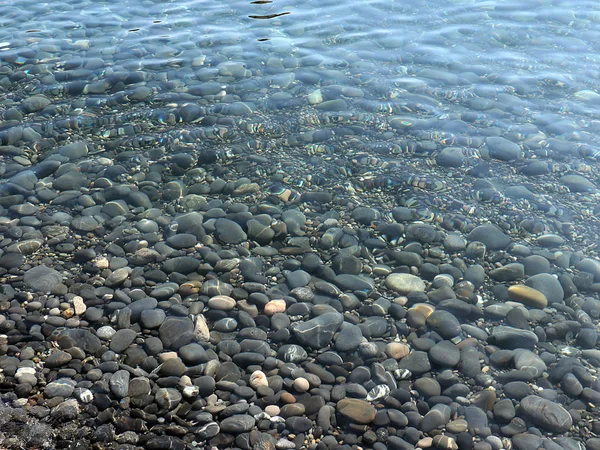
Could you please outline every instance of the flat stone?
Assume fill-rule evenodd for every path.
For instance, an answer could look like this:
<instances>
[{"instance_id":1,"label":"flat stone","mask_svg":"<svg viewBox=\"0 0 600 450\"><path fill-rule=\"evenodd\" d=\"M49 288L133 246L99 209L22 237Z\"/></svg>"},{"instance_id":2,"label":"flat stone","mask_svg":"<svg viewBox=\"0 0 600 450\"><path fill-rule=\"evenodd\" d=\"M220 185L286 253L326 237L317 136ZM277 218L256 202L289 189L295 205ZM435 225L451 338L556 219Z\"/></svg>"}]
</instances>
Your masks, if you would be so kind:
<instances>
[{"instance_id":1,"label":"flat stone","mask_svg":"<svg viewBox=\"0 0 600 450\"><path fill-rule=\"evenodd\" d=\"M455 367L459 363L461 355L460 351L456 345L449 341L442 341L437 343L430 349L428 353L430 361L437 366L446 367Z\"/></svg>"},{"instance_id":2,"label":"flat stone","mask_svg":"<svg viewBox=\"0 0 600 450\"><path fill-rule=\"evenodd\" d=\"M227 311L232 310L236 305L236 301L232 298L228 296L224 295L219 295L209 299L207 305L211 308L216 310Z\"/></svg>"},{"instance_id":3,"label":"flat stone","mask_svg":"<svg viewBox=\"0 0 600 450\"><path fill-rule=\"evenodd\" d=\"M45 386L44 391L44 396L48 398L60 397L67 398L75 391L76 381L66 378L61 378L57 380L49 383Z\"/></svg>"},{"instance_id":4,"label":"flat stone","mask_svg":"<svg viewBox=\"0 0 600 450\"><path fill-rule=\"evenodd\" d=\"M375 419L376 413L376 409L369 403L363 400L350 398L346 398L339 401L336 406L337 412L353 422L360 424L369 424Z\"/></svg>"},{"instance_id":5,"label":"flat stone","mask_svg":"<svg viewBox=\"0 0 600 450\"><path fill-rule=\"evenodd\" d=\"M222 432L237 435L242 433L251 431L255 424L255 420L252 416L245 414L237 414L226 418L221 421L220 426Z\"/></svg>"},{"instance_id":6,"label":"flat stone","mask_svg":"<svg viewBox=\"0 0 600 450\"><path fill-rule=\"evenodd\" d=\"M400 360L398 366L400 369L404 369L408 370L413 374L418 376L427 372L431 371L431 364L428 357L427 353L422 351L414 351L408 355Z\"/></svg>"},{"instance_id":7,"label":"flat stone","mask_svg":"<svg viewBox=\"0 0 600 450\"><path fill-rule=\"evenodd\" d=\"M342 274L335 276L333 281L339 288L345 291L363 291L369 293L372 291L375 285L374 281L370 278L364 276L349 274Z\"/></svg>"},{"instance_id":8,"label":"flat stone","mask_svg":"<svg viewBox=\"0 0 600 450\"><path fill-rule=\"evenodd\" d=\"M506 349L519 349L517 348L533 349L539 340L536 334L531 331L518 329L507 326L496 326L488 340L492 343Z\"/></svg>"},{"instance_id":9,"label":"flat stone","mask_svg":"<svg viewBox=\"0 0 600 450\"><path fill-rule=\"evenodd\" d=\"M55 368L60 367L70 362L72 358L70 354L61 350L59 350L54 352L44 360L44 365L49 368Z\"/></svg>"},{"instance_id":10,"label":"flat stone","mask_svg":"<svg viewBox=\"0 0 600 450\"><path fill-rule=\"evenodd\" d=\"M404 295L413 292L424 292L426 287L424 281L418 277L410 274L392 273L386 277L385 283L388 288L393 290L399 293Z\"/></svg>"},{"instance_id":11,"label":"flat stone","mask_svg":"<svg viewBox=\"0 0 600 450\"><path fill-rule=\"evenodd\" d=\"M109 382L109 386L111 391L117 398L121 399L126 397L129 391L129 387L130 373L126 370L121 369L114 373L111 377Z\"/></svg>"}]
</instances>

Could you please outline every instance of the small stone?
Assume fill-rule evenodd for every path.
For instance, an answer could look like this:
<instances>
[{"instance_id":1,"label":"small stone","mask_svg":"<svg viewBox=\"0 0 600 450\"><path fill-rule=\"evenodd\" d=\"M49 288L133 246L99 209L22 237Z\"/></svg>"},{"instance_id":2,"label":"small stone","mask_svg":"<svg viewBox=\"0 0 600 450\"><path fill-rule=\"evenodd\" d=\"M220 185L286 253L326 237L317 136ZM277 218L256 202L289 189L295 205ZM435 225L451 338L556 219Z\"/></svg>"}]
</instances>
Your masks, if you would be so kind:
<instances>
[{"instance_id":1,"label":"small stone","mask_svg":"<svg viewBox=\"0 0 600 450\"><path fill-rule=\"evenodd\" d=\"M470 242L477 241L483 243L488 250L504 250L510 242L510 238L499 228L494 225L489 224L485 224L477 227L472 230L467 237L467 241Z\"/></svg>"},{"instance_id":2,"label":"small stone","mask_svg":"<svg viewBox=\"0 0 600 450\"><path fill-rule=\"evenodd\" d=\"M252 388L257 389L260 387L268 386L268 381L266 376L263 371L257 370L252 373L250 377L249 383Z\"/></svg>"},{"instance_id":3,"label":"small stone","mask_svg":"<svg viewBox=\"0 0 600 450\"><path fill-rule=\"evenodd\" d=\"M386 345L385 353L391 358L398 360L402 359L410 353L410 347L406 344L395 342L391 342Z\"/></svg>"},{"instance_id":4,"label":"small stone","mask_svg":"<svg viewBox=\"0 0 600 450\"><path fill-rule=\"evenodd\" d=\"M264 308L264 311L265 315L269 316L273 316L275 314L280 313L284 313L286 309L287 306L285 300L279 299L277 300L272 300L267 303Z\"/></svg>"},{"instance_id":5,"label":"small stone","mask_svg":"<svg viewBox=\"0 0 600 450\"><path fill-rule=\"evenodd\" d=\"M293 385L295 390L302 393L303 392L307 392L310 387L309 381L302 377L300 377L295 379Z\"/></svg>"},{"instance_id":6,"label":"small stone","mask_svg":"<svg viewBox=\"0 0 600 450\"><path fill-rule=\"evenodd\" d=\"M73 299L73 304L74 310L76 315L82 315L86 312L87 308L82 297L80 296L75 296Z\"/></svg>"}]
</instances>

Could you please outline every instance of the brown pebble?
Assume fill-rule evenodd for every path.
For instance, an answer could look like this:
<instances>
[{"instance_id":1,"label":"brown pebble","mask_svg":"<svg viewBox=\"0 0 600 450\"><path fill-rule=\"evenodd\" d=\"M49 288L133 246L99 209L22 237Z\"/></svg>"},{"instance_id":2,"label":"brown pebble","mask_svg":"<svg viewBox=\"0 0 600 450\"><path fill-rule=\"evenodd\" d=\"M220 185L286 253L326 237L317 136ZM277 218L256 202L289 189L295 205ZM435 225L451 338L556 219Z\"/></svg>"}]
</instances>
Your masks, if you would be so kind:
<instances>
[{"instance_id":1,"label":"brown pebble","mask_svg":"<svg viewBox=\"0 0 600 450\"><path fill-rule=\"evenodd\" d=\"M279 299L275 299L277 300L272 300L267 303L264 308L264 313L268 316L272 316L277 313L281 313L285 312L286 308L286 304L285 300Z\"/></svg>"},{"instance_id":2,"label":"brown pebble","mask_svg":"<svg viewBox=\"0 0 600 450\"><path fill-rule=\"evenodd\" d=\"M283 403L288 404L295 403L296 401L296 399L291 393L287 392L283 392L280 398Z\"/></svg>"},{"instance_id":3,"label":"brown pebble","mask_svg":"<svg viewBox=\"0 0 600 450\"><path fill-rule=\"evenodd\" d=\"M389 357L398 360L403 358L410 353L410 347L404 343L393 342L386 344L385 352Z\"/></svg>"}]
</instances>

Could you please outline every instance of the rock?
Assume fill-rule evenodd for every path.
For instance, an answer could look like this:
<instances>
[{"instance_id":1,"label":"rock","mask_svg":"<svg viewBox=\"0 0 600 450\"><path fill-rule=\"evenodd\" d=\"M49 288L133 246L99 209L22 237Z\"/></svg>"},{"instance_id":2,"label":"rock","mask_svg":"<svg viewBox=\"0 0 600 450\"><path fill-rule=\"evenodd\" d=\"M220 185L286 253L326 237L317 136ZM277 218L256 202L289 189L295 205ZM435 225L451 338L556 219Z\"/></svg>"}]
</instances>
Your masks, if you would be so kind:
<instances>
[{"instance_id":1,"label":"rock","mask_svg":"<svg viewBox=\"0 0 600 450\"><path fill-rule=\"evenodd\" d=\"M344 322L341 327L340 331L336 334L334 339L335 343L335 348L337 351L344 352L350 351L356 349L361 343L363 339L363 334L360 327L349 323Z\"/></svg>"},{"instance_id":2,"label":"rock","mask_svg":"<svg viewBox=\"0 0 600 450\"><path fill-rule=\"evenodd\" d=\"M488 250L503 250L509 245L510 239L504 232L494 225L489 224L485 224L477 227L472 230L467 237L467 241L470 242L476 241L481 242L485 245Z\"/></svg>"},{"instance_id":3,"label":"rock","mask_svg":"<svg viewBox=\"0 0 600 450\"><path fill-rule=\"evenodd\" d=\"M522 330L506 326L496 326L488 340L491 343L507 349L517 349L521 348L528 349L533 349L539 340L536 334L528 330Z\"/></svg>"},{"instance_id":4,"label":"rock","mask_svg":"<svg viewBox=\"0 0 600 450\"><path fill-rule=\"evenodd\" d=\"M535 308L543 309L548 305L548 301L545 295L541 292L535 289L525 285L513 285L508 288L508 296L510 300L516 301L528 306Z\"/></svg>"},{"instance_id":5,"label":"rock","mask_svg":"<svg viewBox=\"0 0 600 450\"><path fill-rule=\"evenodd\" d=\"M171 410L177 407L180 403L182 399L182 395L177 389L171 388L159 388L156 392L155 397L155 401L158 406L167 410Z\"/></svg>"},{"instance_id":6,"label":"rock","mask_svg":"<svg viewBox=\"0 0 600 450\"><path fill-rule=\"evenodd\" d=\"M60 350L54 352L44 360L44 365L49 368L55 368L63 366L68 363L72 360L72 356L68 353Z\"/></svg>"},{"instance_id":7,"label":"rock","mask_svg":"<svg viewBox=\"0 0 600 450\"><path fill-rule=\"evenodd\" d=\"M148 440L145 446L148 450L185 450L187 446L184 441L176 437L172 436L161 435L152 437Z\"/></svg>"},{"instance_id":8,"label":"rock","mask_svg":"<svg viewBox=\"0 0 600 450\"><path fill-rule=\"evenodd\" d=\"M223 218L219 218L215 223L215 234L218 239L222 242L226 244L239 244L246 240L247 236L240 225L233 221L228 219Z\"/></svg>"},{"instance_id":9,"label":"rock","mask_svg":"<svg viewBox=\"0 0 600 450\"><path fill-rule=\"evenodd\" d=\"M459 363L461 354L460 351L456 345L449 341L441 341L433 346L428 352L429 358L433 364L443 367L455 367Z\"/></svg>"},{"instance_id":10,"label":"rock","mask_svg":"<svg viewBox=\"0 0 600 450\"><path fill-rule=\"evenodd\" d=\"M413 374L418 376L427 372L431 371L431 365L427 353L420 351L414 351L408 355L400 360L398 365L399 369L404 369L409 370Z\"/></svg>"},{"instance_id":11,"label":"rock","mask_svg":"<svg viewBox=\"0 0 600 450\"><path fill-rule=\"evenodd\" d=\"M119 370L113 374L110 379L109 384L111 392L119 399L125 398L128 394L129 388L130 373L125 370Z\"/></svg>"},{"instance_id":12,"label":"rock","mask_svg":"<svg viewBox=\"0 0 600 450\"><path fill-rule=\"evenodd\" d=\"M374 407L369 403L363 400L350 398L346 398L337 402L336 408L338 413L353 422L360 424L369 424L375 419L376 411Z\"/></svg>"},{"instance_id":13,"label":"rock","mask_svg":"<svg viewBox=\"0 0 600 450\"><path fill-rule=\"evenodd\" d=\"M81 158L87 156L88 152L88 147L86 141L80 141L71 143L59 148L58 153L61 155L73 160Z\"/></svg>"},{"instance_id":14,"label":"rock","mask_svg":"<svg viewBox=\"0 0 600 450\"><path fill-rule=\"evenodd\" d=\"M229 311L233 309L236 305L236 301L232 298L228 296L224 295L218 295L209 299L207 305L211 308L217 310L225 311Z\"/></svg>"},{"instance_id":15,"label":"rock","mask_svg":"<svg viewBox=\"0 0 600 450\"><path fill-rule=\"evenodd\" d=\"M521 370L525 370L530 372L534 378L538 378L547 370L547 366L541 358L530 350L520 349L516 349L514 355L513 361L516 369Z\"/></svg>"},{"instance_id":16,"label":"rock","mask_svg":"<svg viewBox=\"0 0 600 450\"><path fill-rule=\"evenodd\" d=\"M527 420L549 432L557 434L567 432L573 424L571 415L559 404L535 395L529 395L521 400L519 408Z\"/></svg>"},{"instance_id":17,"label":"rock","mask_svg":"<svg viewBox=\"0 0 600 450\"><path fill-rule=\"evenodd\" d=\"M571 192L596 192L597 188L593 183L584 177L580 175L574 174L569 174L561 177L560 180L564 185L568 187Z\"/></svg>"},{"instance_id":18,"label":"rock","mask_svg":"<svg viewBox=\"0 0 600 450\"><path fill-rule=\"evenodd\" d=\"M556 277L546 273L541 273L530 277L525 281L525 285L540 292L547 298L548 304L559 303L563 301L564 297L564 291L562 286Z\"/></svg>"},{"instance_id":19,"label":"rock","mask_svg":"<svg viewBox=\"0 0 600 450\"><path fill-rule=\"evenodd\" d=\"M184 317L168 316L159 329L159 337L165 348L171 348L175 350L191 342L194 337L194 325L189 317Z\"/></svg>"},{"instance_id":20,"label":"rock","mask_svg":"<svg viewBox=\"0 0 600 450\"><path fill-rule=\"evenodd\" d=\"M574 267L578 270L592 274L595 282L600 282L600 262L595 260L591 258L585 258L577 263Z\"/></svg>"},{"instance_id":21,"label":"rock","mask_svg":"<svg viewBox=\"0 0 600 450\"><path fill-rule=\"evenodd\" d=\"M305 433L313 427L313 421L306 417L301 417L295 416L287 418L285 422L286 428L294 433Z\"/></svg>"},{"instance_id":22,"label":"rock","mask_svg":"<svg viewBox=\"0 0 600 450\"><path fill-rule=\"evenodd\" d=\"M388 288L393 290L399 293L404 295L413 292L421 292L425 291L425 283L419 277L410 274L392 273L386 277L385 283Z\"/></svg>"},{"instance_id":23,"label":"rock","mask_svg":"<svg viewBox=\"0 0 600 450\"><path fill-rule=\"evenodd\" d=\"M26 271L23 276L23 280L26 286L35 292L41 292L45 293L49 292L57 286L62 283L62 276L59 272L44 265L40 265Z\"/></svg>"},{"instance_id":24,"label":"rock","mask_svg":"<svg viewBox=\"0 0 600 450\"><path fill-rule=\"evenodd\" d=\"M486 138L486 144L488 148L490 157L503 161L513 161L519 158L521 154L521 149L518 144L510 141L505 138L496 136L491 136Z\"/></svg>"},{"instance_id":25,"label":"rock","mask_svg":"<svg viewBox=\"0 0 600 450\"><path fill-rule=\"evenodd\" d=\"M448 311L436 310L426 318L426 325L446 339L451 339L460 335L461 331L460 323L457 318Z\"/></svg>"},{"instance_id":26,"label":"rock","mask_svg":"<svg viewBox=\"0 0 600 450\"><path fill-rule=\"evenodd\" d=\"M111 338L110 349L116 353L121 353L127 349L133 342L136 338L137 334L134 330L130 329L121 329L116 332Z\"/></svg>"},{"instance_id":27,"label":"rock","mask_svg":"<svg viewBox=\"0 0 600 450\"><path fill-rule=\"evenodd\" d=\"M398 360L403 358L410 353L410 347L403 343L395 342L391 342L386 345L385 353L391 358Z\"/></svg>"},{"instance_id":28,"label":"rock","mask_svg":"<svg viewBox=\"0 0 600 450\"><path fill-rule=\"evenodd\" d=\"M373 289L375 284L372 279L364 276L349 274L342 274L335 276L333 282L341 289L345 291L358 291L371 292Z\"/></svg>"},{"instance_id":29,"label":"rock","mask_svg":"<svg viewBox=\"0 0 600 450\"><path fill-rule=\"evenodd\" d=\"M279 299L275 299L277 300L272 300L267 303L264 308L264 313L268 316L272 316L278 313L284 313L287 306L285 300Z\"/></svg>"},{"instance_id":30,"label":"rock","mask_svg":"<svg viewBox=\"0 0 600 450\"><path fill-rule=\"evenodd\" d=\"M251 431L255 424L255 420L252 416L245 414L237 414L226 418L221 421L220 426L222 432L237 435L242 433Z\"/></svg>"},{"instance_id":31,"label":"rock","mask_svg":"<svg viewBox=\"0 0 600 450\"><path fill-rule=\"evenodd\" d=\"M327 312L308 321L304 322L293 328L293 333L296 338L302 345L310 347L313 349L321 349L328 345L331 341L335 333L337 332L344 320L343 315L336 312Z\"/></svg>"},{"instance_id":32,"label":"rock","mask_svg":"<svg viewBox=\"0 0 600 450\"><path fill-rule=\"evenodd\" d=\"M445 426L449 422L451 415L451 410L449 406L442 404L438 404L433 407L424 417L419 427L419 429L425 433L429 433L437 428Z\"/></svg>"},{"instance_id":33,"label":"rock","mask_svg":"<svg viewBox=\"0 0 600 450\"><path fill-rule=\"evenodd\" d=\"M72 421L77 419L79 415L80 411L79 402L75 399L69 399L52 408L50 413L51 417L58 421L63 422Z\"/></svg>"},{"instance_id":34,"label":"rock","mask_svg":"<svg viewBox=\"0 0 600 450\"><path fill-rule=\"evenodd\" d=\"M523 278L525 274L524 268L523 264L519 263L511 263L495 269L494 269L489 272L490 277L497 281L505 282L510 281L514 281Z\"/></svg>"},{"instance_id":35,"label":"rock","mask_svg":"<svg viewBox=\"0 0 600 450\"><path fill-rule=\"evenodd\" d=\"M182 360L187 364L192 365L196 365L208 362L209 358L207 354L205 349L200 345L192 342L179 348L178 353Z\"/></svg>"},{"instance_id":36,"label":"rock","mask_svg":"<svg viewBox=\"0 0 600 450\"><path fill-rule=\"evenodd\" d=\"M64 398L71 396L75 390L76 382L73 380L66 378L61 378L47 384L44 389L44 396L47 398L61 397Z\"/></svg>"},{"instance_id":37,"label":"rock","mask_svg":"<svg viewBox=\"0 0 600 450\"><path fill-rule=\"evenodd\" d=\"M163 323L166 318L166 314L164 310L160 309L150 309L141 311L140 322L143 328L150 329L158 328Z\"/></svg>"}]
</instances>

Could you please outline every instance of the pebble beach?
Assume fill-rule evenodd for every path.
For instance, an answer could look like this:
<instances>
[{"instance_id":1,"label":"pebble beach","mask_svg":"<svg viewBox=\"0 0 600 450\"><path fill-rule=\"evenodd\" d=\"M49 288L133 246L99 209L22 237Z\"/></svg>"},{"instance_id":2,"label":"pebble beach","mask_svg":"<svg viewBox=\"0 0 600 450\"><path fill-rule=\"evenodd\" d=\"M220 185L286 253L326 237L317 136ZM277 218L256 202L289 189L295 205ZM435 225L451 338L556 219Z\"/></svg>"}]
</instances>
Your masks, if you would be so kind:
<instances>
[{"instance_id":1,"label":"pebble beach","mask_svg":"<svg viewBox=\"0 0 600 450\"><path fill-rule=\"evenodd\" d=\"M26 0L0 4L0 320L0 449L237 450L599 450L600 194L600 7L588 2L533 1L369 2L312 1L298 2L62 1L41 3Z\"/></svg>"}]
</instances>

